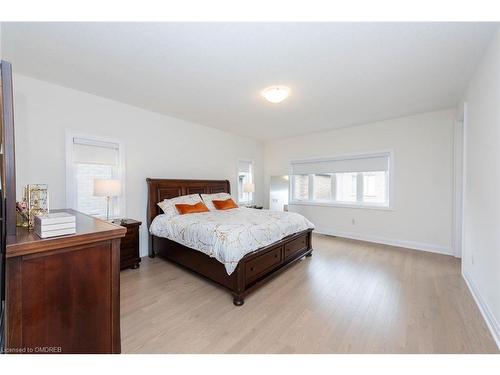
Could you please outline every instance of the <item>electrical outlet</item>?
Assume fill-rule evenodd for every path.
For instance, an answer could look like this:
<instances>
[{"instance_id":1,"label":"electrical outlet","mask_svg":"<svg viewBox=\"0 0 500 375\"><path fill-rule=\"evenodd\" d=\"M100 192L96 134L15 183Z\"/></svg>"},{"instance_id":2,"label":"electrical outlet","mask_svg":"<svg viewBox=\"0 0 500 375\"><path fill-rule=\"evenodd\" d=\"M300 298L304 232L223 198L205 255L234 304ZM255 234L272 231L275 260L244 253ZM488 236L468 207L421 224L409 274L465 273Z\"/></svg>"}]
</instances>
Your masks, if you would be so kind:
<instances>
[{"instance_id":1,"label":"electrical outlet","mask_svg":"<svg viewBox=\"0 0 500 375\"><path fill-rule=\"evenodd\" d=\"M352 225L355 225L356 223L354 218L352 218Z\"/></svg>"},{"instance_id":2,"label":"electrical outlet","mask_svg":"<svg viewBox=\"0 0 500 375\"><path fill-rule=\"evenodd\" d=\"M473 266L474 264L474 255L471 256L471 262Z\"/></svg>"}]
</instances>

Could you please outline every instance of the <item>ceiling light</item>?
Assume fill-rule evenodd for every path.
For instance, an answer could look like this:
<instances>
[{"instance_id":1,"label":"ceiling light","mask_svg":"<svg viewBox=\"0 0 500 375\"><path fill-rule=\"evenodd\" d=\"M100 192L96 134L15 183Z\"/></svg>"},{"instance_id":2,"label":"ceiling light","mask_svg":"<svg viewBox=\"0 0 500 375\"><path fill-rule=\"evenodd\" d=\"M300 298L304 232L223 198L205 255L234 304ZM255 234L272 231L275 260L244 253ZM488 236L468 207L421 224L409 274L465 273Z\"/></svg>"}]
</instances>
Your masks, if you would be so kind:
<instances>
[{"instance_id":1,"label":"ceiling light","mask_svg":"<svg viewBox=\"0 0 500 375\"><path fill-rule=\"evenodd\" d=\"M274 104L279 103L286 99L289 96L290 92L290 88L289 88L285 86L271 86L264 89L261 94L266 100Z\"/></svg>"}]
</instances>

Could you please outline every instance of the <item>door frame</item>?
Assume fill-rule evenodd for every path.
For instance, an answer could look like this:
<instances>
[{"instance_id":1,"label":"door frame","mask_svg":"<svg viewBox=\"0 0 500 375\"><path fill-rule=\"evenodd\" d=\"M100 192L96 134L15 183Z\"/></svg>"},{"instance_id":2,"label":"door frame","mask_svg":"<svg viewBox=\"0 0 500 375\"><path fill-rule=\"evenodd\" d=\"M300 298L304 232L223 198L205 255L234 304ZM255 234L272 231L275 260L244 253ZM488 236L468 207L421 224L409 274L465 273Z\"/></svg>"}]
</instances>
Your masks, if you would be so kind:
<instances>
[{"instance_id":1,"label":"door frame","mask_svg":"<svg viewBox=\"0 0 500 375\"><path fill-rule=\"evenodd\" d=\"M453 255L458 258L463 257L464 241L464 211L465 203L464 198L466 179L466 162L465 164L466 145L467 103L463 103L463 107L459 109L459 112L453 128L453 178L452 233L452 243Z\"/></svg>"}]
</instances>

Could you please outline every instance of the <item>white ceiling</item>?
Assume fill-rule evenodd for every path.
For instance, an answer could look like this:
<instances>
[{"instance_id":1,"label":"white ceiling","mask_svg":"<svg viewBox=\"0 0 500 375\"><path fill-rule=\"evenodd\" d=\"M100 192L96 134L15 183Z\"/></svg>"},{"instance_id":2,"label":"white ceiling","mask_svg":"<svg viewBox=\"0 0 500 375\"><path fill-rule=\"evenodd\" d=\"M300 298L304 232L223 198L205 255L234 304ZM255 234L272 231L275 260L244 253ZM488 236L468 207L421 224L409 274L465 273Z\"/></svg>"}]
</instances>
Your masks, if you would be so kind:
<instances>
[{"instance_id":1,"label":"white ceiling","mask_svg":"<svg viewBox=\"0 0 500 375\"><path fill-rule=\"evenodd\" d=\"M457 104L472 73L498 24L476 23L2 23L2 45L4 58L12 62L15 72L198 123L263 140L274 139L450 107ZM263 101L259 94L260 90L272 84L284 84L292 89L291 98L276 106Z\"/></svg>"}]
</instances>

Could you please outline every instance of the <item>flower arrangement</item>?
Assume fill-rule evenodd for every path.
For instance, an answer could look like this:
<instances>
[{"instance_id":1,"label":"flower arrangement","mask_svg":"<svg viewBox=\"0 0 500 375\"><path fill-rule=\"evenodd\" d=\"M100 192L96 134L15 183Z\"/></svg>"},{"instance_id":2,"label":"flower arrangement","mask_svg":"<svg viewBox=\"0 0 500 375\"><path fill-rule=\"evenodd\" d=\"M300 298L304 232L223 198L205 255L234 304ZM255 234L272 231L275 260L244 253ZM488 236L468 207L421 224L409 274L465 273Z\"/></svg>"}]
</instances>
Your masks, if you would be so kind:
<instances>
[{"instance_id":1,"label":"flower arrangement","mask_svg":"<svg viewBox=\"0 0 500 375\"><path fill-rule=\"evenodd\" d=\"M17 226L26 227L30 226L29 225L29 211L28 204L25 200L21 202L16 202L17 222Z\"/></svg>"}]
</instances>

